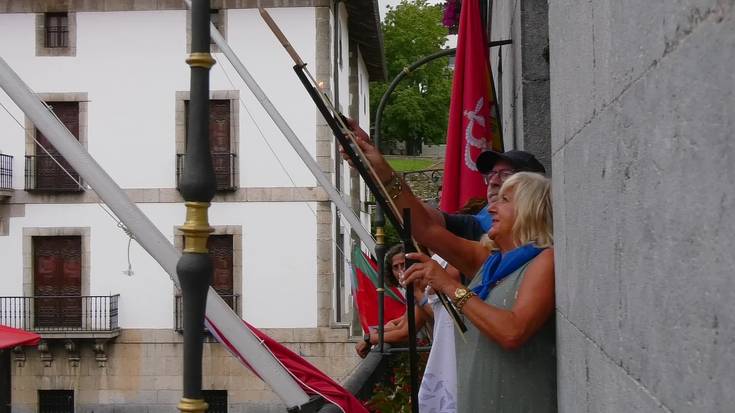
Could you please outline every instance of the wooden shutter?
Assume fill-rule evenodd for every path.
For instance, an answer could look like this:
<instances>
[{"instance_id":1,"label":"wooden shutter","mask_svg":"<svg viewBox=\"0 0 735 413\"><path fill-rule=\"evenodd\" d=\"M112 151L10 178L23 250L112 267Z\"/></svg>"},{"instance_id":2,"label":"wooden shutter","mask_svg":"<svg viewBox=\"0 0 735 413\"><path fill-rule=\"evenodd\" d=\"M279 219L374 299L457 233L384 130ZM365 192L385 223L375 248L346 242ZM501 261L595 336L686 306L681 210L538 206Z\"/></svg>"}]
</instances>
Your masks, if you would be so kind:
<instances>
[{"instance_id":1,"label":"wooden shutter","mask_svg":"<svg viewBox=\"0 0 735 413\"><path fill-rule=\"evenodd\" d=\"M78 185L74 180L79 180L79 176L65 159L60 155L56 149L39 130L36 130L36 139L38 143L36 147L36 189L55 190L78 190ZM79 139L79 102L48 102L55 114L76 138ZM64 171L38 144L47 150L74 178L69 177Z\"/></svg>"},{"instance_id":2,"label":"wooden shutter","mask_svg":"<svg viewBox=\"0 0 735 413\"><path fill-rule=\"evenodd\" d=\"M233 297L234 292L233 273L233 239L232 235L210 235L208 242L209 253L212 261L213 269L212 286L223 298L232 308L234 302Z\"/></svg>"},{"instance_id":3,"label":"wooden shutter","mask_svg":"<svg viewBox=\"0 0 735 413\"><path fill-rule=\"evenodd\" d=\"M33 237L34 263L34 279L35 311L36 327L47 328L81 328L82 309L81 294L81 236L54 236L52 237Z\"/></svg>"},{"instance_id":4,"label":"wooden shutter","mask_svg":"<svg viewBox=\"0 0 735 413\"><path fill-rule=\"evenodd\" d=\"M232 154L230 140L231 110L231 104L229 100L210 100L209 133L209 138L210 148L216 181L217 190L232 189L234 185L234 158ZM185 101L186 127L186 132L185 136L188 140L188 123L189 101Z\"/></svg>"},{"instance_id":5,"label":"wooden shutter","mask_svg":"<svg viewBox=\"0 0 735 413\"><path fill-rule=\"evenodd\" d=\"M212 100L210 103L210 121L209 125L210 135L210 148L212 155L214 171L217 185L217 189L227 189L232 187L232 162L230 142L230 100Z\"/></svg>"}]
</instances>

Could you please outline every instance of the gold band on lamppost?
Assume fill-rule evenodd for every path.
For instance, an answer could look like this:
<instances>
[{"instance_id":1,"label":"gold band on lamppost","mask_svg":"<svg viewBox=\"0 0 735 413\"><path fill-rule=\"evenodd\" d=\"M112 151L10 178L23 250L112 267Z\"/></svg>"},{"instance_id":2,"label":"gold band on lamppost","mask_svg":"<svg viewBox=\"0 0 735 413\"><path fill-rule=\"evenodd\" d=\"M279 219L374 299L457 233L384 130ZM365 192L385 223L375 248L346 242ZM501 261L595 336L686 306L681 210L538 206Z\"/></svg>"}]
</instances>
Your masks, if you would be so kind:
<instances>
[{"instance_id":1,"label":"gold band on lamppost","mask_svg":"<svg viewBox=\"0 0 735 413\"><path fill-rule=\"evenodd\" d=\"M194 399L182 398L180 402L177 407L181 412L194 413L205 413L209 407L207 403L202 399Z\"/></svg>"},{"instance_id":2,"label":"gold band on lamppost","mask_svg":"<svg viewBox=\"0 0 735 413\"><path fill-rule=\"evenodd\" d=\"M208 237L214 230L209 224L208 219L208 214L209 202L185 202L186 210L186 219L184 224L180 229L184 236L184 248L183 252L200 253L208 253L207 243Z\"/></svg>"},{"instance_id":3,"label":"gold band on lamppost","mask_svg":"<svg viewBox=\"0 0 735 413\"><path fill-rule=\"evenodd\" d=\"M378 226L375 233L376 243L377 244L383 245L384 243L384 231L382 226Z\"/></svg>"},{"instance_id":4,"label":"gold band on lamppost","mask_svg":"<svg viewBox=\"0 0 735 413\"><path fill-rule=\"evenodd\" d=\"M216 60L212 57L210 53L204 52L192 52L186 59L186 63L191 67L197 67L209 69L216 63Z\"/></svg>"}]
</instances>

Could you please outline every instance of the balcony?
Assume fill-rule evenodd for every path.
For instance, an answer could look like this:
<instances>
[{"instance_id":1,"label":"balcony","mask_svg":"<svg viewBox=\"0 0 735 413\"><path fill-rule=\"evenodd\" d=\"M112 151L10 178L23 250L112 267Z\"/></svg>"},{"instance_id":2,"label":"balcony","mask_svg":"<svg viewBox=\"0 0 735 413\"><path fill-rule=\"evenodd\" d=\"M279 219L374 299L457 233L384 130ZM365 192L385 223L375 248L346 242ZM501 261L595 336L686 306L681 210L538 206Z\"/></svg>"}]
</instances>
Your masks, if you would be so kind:
<instances>
[{"instance_id":1,"label":"balcony","mask_svg":"<svg viewBox=\"0 0 735 413\"><path fill-rule=\"evenodd\" d=\"M217 191L235 191L237 188L237 155L233 153L212 153L212 159L215 176ZM180 183L183 177L185 154L177 154L176 171L176 186L180 190Z\"/></svg>"},{"instance_id":2,"label":"balcony","mask_svg":"<svg viewBox=\"0 0 735 413\"><path fill-rule=\"evenodd\" d=\"M0 200L11 197L13 193L12 180L12 165L13 157L9 155L0 154Z\"/></svg>"},{"instance_id":3,"label":"balcony","mask_svg":"<svg viewBox=\"0 0 735 413\"><path fill-rule=\"evenodd\" d=\"M25 189L28 191L51 192L80 192L84 191L83 183L78 173L71 167L67 161L60 156L52 157L48 155L31 155L25 157Z\"/></svg>"},{"instance_id":4,"label":"balcony","mask_svg":"<svg viewBox=\"0 0 735 413\"><path fill-rule=\"evenodd\" d=\"M183 316L182 295L175 295L175 330L180 333L183 332ZM240 308L240 294L224 295L220 293L220 297L224 300L227 305L235 311L235 313L239 314ZM205 327L205 332L208 333L208 331Z\"/></svg>"},{"instance_id":5,"label":"balcony","mask_svg":"<svg viewBox=\"0 0 735 413\"><path fill-rule=\"evenodd\" d=\"M118 336L120 332L118 325L118 308L119 294L110 296L37 296L15 297L0 297L0 324L38 333L45 339L58 338L110 338Z\"/></svg>"}]
</instances>

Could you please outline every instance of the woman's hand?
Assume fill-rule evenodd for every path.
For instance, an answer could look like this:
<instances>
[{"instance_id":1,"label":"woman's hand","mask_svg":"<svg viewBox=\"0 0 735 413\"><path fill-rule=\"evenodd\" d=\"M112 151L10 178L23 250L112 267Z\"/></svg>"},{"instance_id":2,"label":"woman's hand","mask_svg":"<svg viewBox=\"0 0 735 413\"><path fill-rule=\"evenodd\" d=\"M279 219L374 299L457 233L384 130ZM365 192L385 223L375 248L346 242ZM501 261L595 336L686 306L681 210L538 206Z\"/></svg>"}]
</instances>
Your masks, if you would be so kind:
<instances>
[{"instance_id":1,"label":"woman's hand","mask_svg":"<svg viewBox=\"0 0 735 413\"><path fill-rule=\"evenodd\" d=\"M404 286L414 282L423 285L428 285L435 291L443 292L446 294L451 294L457 288L461 286L459 282L448 274L440 265L425 254L417 253L408 253L405 258L417 261L413 264L403 273L400 281Z\"/></svg>"},{"instance_id":2,"label":"woman's hand","mask_svg":"<svg viewBox=\"0 0 735 413\"><path fill-rule=\"evenodd\" d=\"M393 174L393 170L373 143L367 133L359 127L358 123L354 120L346 117L346 124L354 134L358 144L375 171L379 178L384 183L391 179ZM351 166L354 166L344 151L344 150L340 145L340 152L343 159L349 162Z\"/></svg>"}]
</instances>

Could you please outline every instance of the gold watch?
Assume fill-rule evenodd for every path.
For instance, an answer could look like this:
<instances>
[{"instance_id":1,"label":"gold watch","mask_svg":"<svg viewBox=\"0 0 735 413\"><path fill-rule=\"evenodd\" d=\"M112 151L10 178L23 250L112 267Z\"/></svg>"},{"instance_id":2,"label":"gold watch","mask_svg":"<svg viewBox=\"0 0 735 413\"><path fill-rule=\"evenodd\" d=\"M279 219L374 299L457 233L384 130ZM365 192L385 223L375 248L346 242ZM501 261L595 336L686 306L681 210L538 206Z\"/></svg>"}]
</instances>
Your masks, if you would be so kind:
<instances>
[{"instance_id":1,"label":"gold watch","mask_svg":"<svg viewBox=\"0 0 735 413\"><path fill-rule=\"evenodd\" d=\"M455 290L454 295L454 302L456 303L460 300L471 291L465 287L459 287Z\"/></svg>"}]
</instances>

